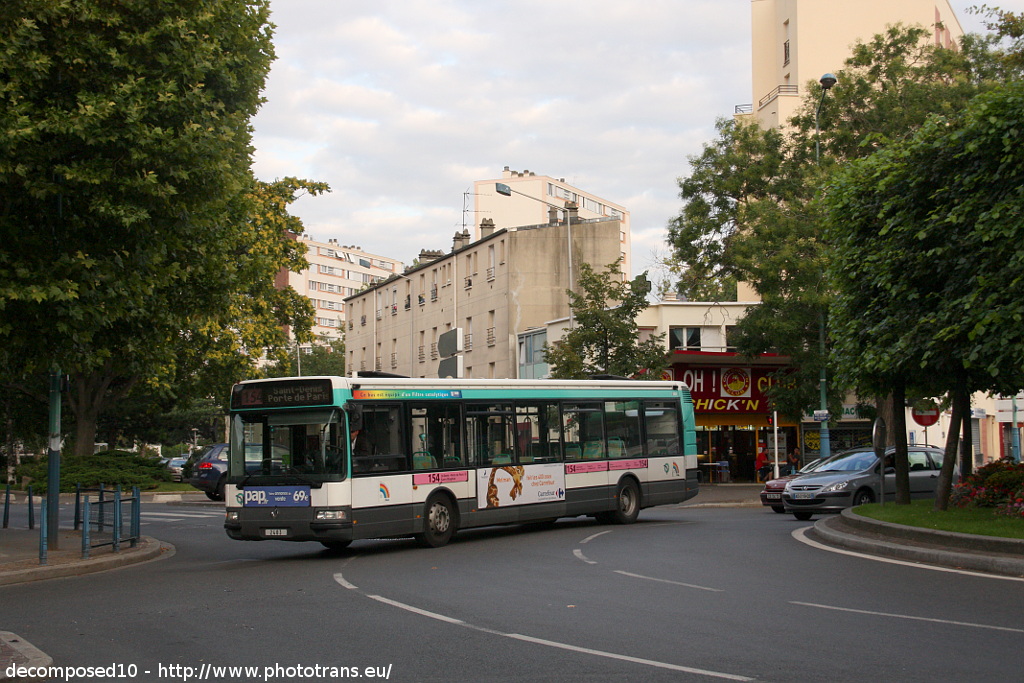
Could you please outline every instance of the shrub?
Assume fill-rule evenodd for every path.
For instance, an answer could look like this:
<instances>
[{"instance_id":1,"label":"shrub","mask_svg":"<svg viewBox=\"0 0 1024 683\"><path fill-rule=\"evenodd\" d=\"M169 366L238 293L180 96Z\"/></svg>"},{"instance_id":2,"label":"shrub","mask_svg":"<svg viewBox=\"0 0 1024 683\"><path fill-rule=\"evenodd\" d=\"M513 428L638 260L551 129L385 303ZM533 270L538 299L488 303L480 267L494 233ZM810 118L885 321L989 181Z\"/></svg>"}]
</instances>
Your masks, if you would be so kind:
<instances>
[{"instance_id":1,"label":"shrub","mask_svg":"<svg viewBox=\"0 0 1024 683\"><path fill-rule=\"evenodd\" d=\"M1024 486L1022 486L1011 494L1005 504L997 508L997 514L1005 515L1017 518L1024 518Z\"/></svg>"},{"instance_id":2,"label":"shrub","mask_svg":"<svg viewBox=\"0 0 1024 683\"><path fill-rule=\"evenodd\" d=\"M962 482L954 487L951 496L950 502L957 507L1003 507L1010 503L1024 487L1024 463L1017 463L1010 460L1000 460L989 463L975 471Z\"/></svg>"},{"instance_id":3,"label":"shrub","mask_svg":"<svg viewBox=\"0 0 1024 683\"><path fill-rule=\"evenodd\" d=\"M74 492L76 483L92 489L102 483L111 489L118 484L124 489L136 486L144 489L151 488L161 481L167 481L171 478L165 467L157 460L130 452L113 450L82 457L66 457L61 459L60 492ZM29 477L34 490L41 493L47 489L48 469L48 457L21 464L16 473L18 478Z\"/></svg>"}]
</instances>

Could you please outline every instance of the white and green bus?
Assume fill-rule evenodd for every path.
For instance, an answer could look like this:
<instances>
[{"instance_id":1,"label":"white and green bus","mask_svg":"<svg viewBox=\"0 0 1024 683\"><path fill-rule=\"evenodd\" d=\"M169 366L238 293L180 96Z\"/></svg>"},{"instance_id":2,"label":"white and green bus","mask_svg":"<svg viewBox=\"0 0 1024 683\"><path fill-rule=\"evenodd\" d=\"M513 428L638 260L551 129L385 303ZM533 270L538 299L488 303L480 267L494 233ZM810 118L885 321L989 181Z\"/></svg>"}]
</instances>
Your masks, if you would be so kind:
<instances>
[{"instance_id":1,"label":"white and green bus","mask_svg":"<svg viewBox=\"0 0 1024 683\"><path fill-rule=\"evenodd\" d=\"M303 377L246 381L232 387L230 449L226 489L226 531L233 540L317 541L329 548L343 548L356 539L413 536L425 546L443 546L458 529L503 524L543 522L589 514L604 522L633 523L642 508L681 502L698 494L694 412L689 390L683 383L602 379L573 381L551 380L450 380L363 376L357 377Z\"/></svg>"}]
</instances>

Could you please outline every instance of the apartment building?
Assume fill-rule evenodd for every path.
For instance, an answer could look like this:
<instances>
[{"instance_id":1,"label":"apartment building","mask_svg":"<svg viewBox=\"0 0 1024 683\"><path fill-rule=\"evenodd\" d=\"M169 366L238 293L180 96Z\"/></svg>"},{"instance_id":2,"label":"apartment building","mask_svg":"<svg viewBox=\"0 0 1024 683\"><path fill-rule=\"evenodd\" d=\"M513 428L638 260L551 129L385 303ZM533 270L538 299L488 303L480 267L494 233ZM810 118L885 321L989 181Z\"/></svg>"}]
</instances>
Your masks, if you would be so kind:
<instances>
[{"instance_id":1,"label":"apartment building","mask_svg":"<svg viewBox=\"0 0 1024 683\"><path fill-rule=\"evenodd\" d=\"M567 316L570 262L573 274L572 283L578 282L579 265L584 262L599 267L612 262L621 255L622 221L608 217L583 219L570 207L568 220L553 217L552 222L499 229L487 218L477 230L479 238L472 242L469 231L456 232L450 253L422 250L417 266L370 285L366 290L346 298L346 358L349 371L378 370L414 377L437 377L441 359L438 341L442 334L458 329L462 342L460 376L470 378L516 378L518 333L552 319Z\"/></svg>"},{"instance_id":2,"label":"apartment building","mask_svg":"<svg viewBox=\"0 0 1024 683\"><path fill-rule=\"evenodd\" d=\"M569 184L562 178L540 175L528 170L514 171L505 166L500 178L475 181L473 190L475 222L479 225L482 220L490 218L498 230L518 226L543 224L550 222L552 209L564 219L566 203L576 204L579 220L611 218L620 222L619 255L623 262L621 268L624 273L631 273L630 213L625 207ZM496 183L501 183L512 189L511 195L501 195L496 190ZM473 239L481 237L478 227Z\"/></svg>"},{"instance_id":3,"label":"apartment building","mask_svg":"<svg viewBox=\"0 0 1024 683\"><path fill-rule=\"evenodd\" d=\"M764 128L785 126L798 109L808 82L817 83L823 74L840 70L857 40L867 41L890 25L899 24L923 26L931 30L934 44L954 49L964 32L948 0L770 0L752 0L752 105L738 105L735 113L754 116Z\"/></svg>"},{"instance_id":4,"label":"apartment building","mask_svg":"<svg viewBox=\"0 0 1024 683\"><path fill-rule=\"evenodd\" d=\"M279 273L277 283L279 287L290 286L310 299L315 309L314 335L325 340L337 340L342 338L346 316L345 298L354 294L365 286L381 281L402 270L403 263L394 259L369 253L356 246L340 245L336 239L330 239L325 242L317 241L306 235L295 237L307 245L306 257L310 267L298 273L283 271Z\"/></svg>"}]
</instances>

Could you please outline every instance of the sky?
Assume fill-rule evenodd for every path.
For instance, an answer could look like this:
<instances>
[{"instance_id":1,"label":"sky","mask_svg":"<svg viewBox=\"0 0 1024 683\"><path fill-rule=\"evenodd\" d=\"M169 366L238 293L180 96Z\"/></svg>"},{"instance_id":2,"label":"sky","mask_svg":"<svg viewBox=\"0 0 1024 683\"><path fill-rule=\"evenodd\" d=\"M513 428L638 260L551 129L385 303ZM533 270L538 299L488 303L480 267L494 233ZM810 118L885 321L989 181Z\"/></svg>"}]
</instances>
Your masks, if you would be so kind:
<instances>
[{"instance_id":1,"label":"sky","mask_svg":"<svg viewBox=\"0 0 1024 683\"><path fill-rule=\"evenodd\" d=\"M263 108L254 120L254 171L263 180L292 176L329 183L330 194L301 198L291 207L311 237L322 242L331 239L410 264L422 249L450 250L454 232L479 222L472 213L472 183L477 180L500 177L503 167L556 177L631 210L633 274L650 269L656 278L658 260L668 255L667 224L681 210L677 179L689 173L688 159L715 138L715 119L732 115L735 105L751 103L750 0L645 0L641 3L596 0L271 0L277 57L268 80ZM979 20L963 11L977 2L951 1L965 31L981 31ZM1024 11L1024 0L995 1L1003 10Z\"/></svg>"}]
</instances>

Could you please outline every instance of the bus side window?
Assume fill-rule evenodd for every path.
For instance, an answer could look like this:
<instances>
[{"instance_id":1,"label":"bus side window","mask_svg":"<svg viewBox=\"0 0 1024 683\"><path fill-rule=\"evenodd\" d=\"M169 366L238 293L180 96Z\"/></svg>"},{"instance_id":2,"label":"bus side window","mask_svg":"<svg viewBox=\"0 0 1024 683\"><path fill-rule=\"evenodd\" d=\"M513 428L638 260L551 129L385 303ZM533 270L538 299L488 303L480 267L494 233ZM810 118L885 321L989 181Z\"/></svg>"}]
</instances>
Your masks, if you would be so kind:
<instances>
[{"instance_id":1,"label":"bus side window","mask_svg":"<svg viewBox=\"0 0 1024 683\"><path fill-rule=\"evenodd\" d=\"M679 412L672 403L657 401L647 401L644 405L644 428L646 453L648 457L667 456L676 456L682 454L679 426Z\"/></svg>"}]
</instances>

